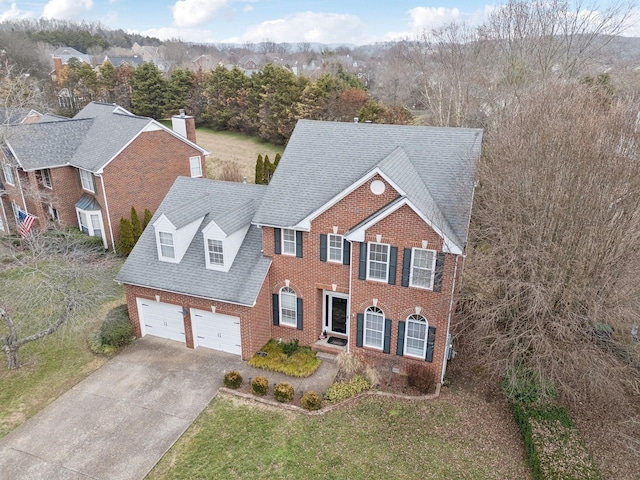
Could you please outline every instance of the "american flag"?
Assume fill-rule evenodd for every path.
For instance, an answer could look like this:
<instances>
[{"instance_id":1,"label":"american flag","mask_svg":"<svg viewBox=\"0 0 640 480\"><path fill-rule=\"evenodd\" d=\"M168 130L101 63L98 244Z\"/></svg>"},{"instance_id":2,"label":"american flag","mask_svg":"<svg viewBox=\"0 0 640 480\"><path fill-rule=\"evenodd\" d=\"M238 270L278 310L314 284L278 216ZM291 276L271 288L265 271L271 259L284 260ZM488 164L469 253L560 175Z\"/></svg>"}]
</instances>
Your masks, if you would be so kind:
<instances>
[{"instance_id":1,"label":"american flag","mask_svg":"<svg viewBox=\"0 0 640 480\"><path fill-rule=\"evenodd\" d=\"M26 237L31 229L37 217L27 213L20 211L18 212L19 228L19 233L22 238Z\"/></svg>"}]
</instances>

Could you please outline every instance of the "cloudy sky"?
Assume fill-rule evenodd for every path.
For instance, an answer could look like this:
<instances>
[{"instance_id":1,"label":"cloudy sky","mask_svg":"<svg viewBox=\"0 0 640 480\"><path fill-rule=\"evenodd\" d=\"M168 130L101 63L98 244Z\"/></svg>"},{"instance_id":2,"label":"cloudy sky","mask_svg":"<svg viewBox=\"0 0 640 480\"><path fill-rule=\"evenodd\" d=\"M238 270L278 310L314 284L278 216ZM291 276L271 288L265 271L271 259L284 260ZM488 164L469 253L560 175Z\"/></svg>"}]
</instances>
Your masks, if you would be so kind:
<instances>
[{"instance_id":1,"label":"cloudy sky","mask_svg":"<svg viewBox=\"0 0 640 480\"><path fill-rule=\"evenodd\" d=\"M494 5L478 0L339 0L93 0L6 1L0 0L0 21L24 18L52 18L79 21L99 22L113 29L119 28L165 39L178 38L186 41L218 43L222 42L257 43L266 40L277 42L306 42L362 44L408 37L417 32L448 23L453 20L465 20L475 24L480 23ZM627 35L640 36L638 25L634 25L628 30Z\"/></svg>"}]
</instances>

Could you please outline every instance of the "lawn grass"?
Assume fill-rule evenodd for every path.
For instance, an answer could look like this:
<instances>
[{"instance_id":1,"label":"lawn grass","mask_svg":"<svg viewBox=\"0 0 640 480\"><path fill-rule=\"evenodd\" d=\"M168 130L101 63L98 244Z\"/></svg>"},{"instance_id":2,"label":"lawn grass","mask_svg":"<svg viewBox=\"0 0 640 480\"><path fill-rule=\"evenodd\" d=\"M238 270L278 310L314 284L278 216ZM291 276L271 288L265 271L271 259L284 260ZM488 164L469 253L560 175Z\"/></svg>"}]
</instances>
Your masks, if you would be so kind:
<instances>
[{"instance_id":1,"label":"lawn grass","mask_svg":"<svg viewBox=\"0 0 640 480\"><path fill-rule=\"evenodd\" d=\"M234 132L216 131L206 128L197 128L196 133L197 144L208 150L210 154L207 158L207 178L219 178L223 162L233 162L237 164L242 176L246 176L248 183L253 183L255 178L255 165L258 154L268 155L272 163L277 153L283 154L284 147L261 141L257 138Z\"/></svg>"},{"instance_id":2,"label":"lawn grass","mask_svg":"<svg viewBox=\"0 0 640 480\"><path fill-rule=\"evenodd\" d=\"M124 302L123 288L113 281L114 276L121 263L119 261L104 273L104 288L109 290L109 300L92 314L74 318L68 325L64 325L56 332L43 339L27 344L21 348L18 354L21 365L19 369L11 371L7 369L2 355L0 366L0 437L4 436L47 405L103 364L107 358L93 354L89 349L88 337L99 328L107 312L116 305ZM14 272L10 269L0 272L4 276L15 277ZM45 300L42 306L43 312L48 308ZM11 286L19 290L20 285L15 284ZM0 335L4 332L0 327Z\"/></svg>"},{"instance_id":3,"label":"lawn grass","mask_svg":"<svg viewBox=\"0 0 640 480\"><path fill-rule=\"evenodd\" d=\"M147 478L152 480L206 478L252 479L270 478L289 479L445 479L480 479L529 478L522 451L506 452L501 449L503 429L498 425L468 430L469 416L487 415L469 399L450 401L443 399L427 402L413 402L384 398L365 398L321 416L306 416L255 404L226 395L219 395L151 472Z\"/></svg>"},{"instance_id":4,"label":"lawn grass","mask_svg":"<svg viewBox=\"0 0 640 480\"><path fill-rule=\"evenodd\" d=\"M310 347L302 346L298 346L294 353L289 356L284 351L285 343L272 339L260 350L267 355L261 355L257 354L248 362L251 366L277 372L296 377L309 377L320 365L321 361Z\"/></svg>"}]
</instances>

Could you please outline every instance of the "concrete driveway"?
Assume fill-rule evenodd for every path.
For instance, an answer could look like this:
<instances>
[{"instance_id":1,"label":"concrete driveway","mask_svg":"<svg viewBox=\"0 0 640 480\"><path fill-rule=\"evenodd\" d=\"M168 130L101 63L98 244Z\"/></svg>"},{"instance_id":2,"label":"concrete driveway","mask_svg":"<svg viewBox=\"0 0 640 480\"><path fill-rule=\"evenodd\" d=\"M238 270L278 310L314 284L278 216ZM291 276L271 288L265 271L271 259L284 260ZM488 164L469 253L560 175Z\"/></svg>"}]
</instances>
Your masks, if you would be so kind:
<instances>
[{"instance_id":1,"label":"concrete driveway","mask_svg":"<svg viewBox=\"0 0 640 480\"><path fill-rule=\"evenodd\" d=\"M141 479L146 475L213 398L222 384L223 372L232 369L244 370L246 364L237 356L202 348L195 350L188 349L179 343L147 336L125 350L29 420L0 440L0 479L110 479Z\"/></svg>"}]
</instances>

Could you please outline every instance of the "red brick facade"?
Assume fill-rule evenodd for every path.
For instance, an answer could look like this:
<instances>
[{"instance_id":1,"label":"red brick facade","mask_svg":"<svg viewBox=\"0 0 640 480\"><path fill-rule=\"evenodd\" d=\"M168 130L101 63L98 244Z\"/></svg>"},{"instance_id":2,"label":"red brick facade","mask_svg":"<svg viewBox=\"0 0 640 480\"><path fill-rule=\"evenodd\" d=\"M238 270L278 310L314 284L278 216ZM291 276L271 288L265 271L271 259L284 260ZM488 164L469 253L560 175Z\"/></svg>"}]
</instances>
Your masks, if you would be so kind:
<instances>
[{"instance_id":1,"label":"red brick facade","mask_svg":"<svg viewBox=\"0 0 640 480\"><path fill-rule=\"evenodd\" d=\"M190 158L198 155L204 177L205 161L200 151L163 129L142 133L105 167L102 174L94 176L95 193L83 190L78 169L74 167L66 166L49 169L52 189L43 186L38 172L28 172L13 168L16 186L6 185L7 194L3 199L11 231L16 233L11 204L15 203L23 210L37 216L40 227L45 229L50 218L50 205L56 210L59 224L64 227L78 227L78 222L75 205L84 193L94 197L102 210L103 235L108 249L119 243L120 218L130 218L131 206L135 207L142 221L145 208L154 213L177 177L191 175Z\"/></svg>"},{"instance_id":2,"label":"red brick facade","mask_svg":"<svg viewBox=\"0 0 640 480\"><path fill-rule=\"evenodd\" d=\"M270 338L297 339L304 345L313 345L325 328L323 315L324 292L338 292L349 296L348 349L369 363L391 365L405 373L410 363L425 364L439 381L441 377L447 337L449 317L456 288L454 280L461 272L462 256L446 253L443 267L440 292L413 287L402 287L402 258L404 248L421 247L426 240L429 249L442 252L443 239L416 213L406 204L368 228L365 233L365 241L378 241L398 247L395 285L376 281L359 279L360 242L352 242L349 265L321 260L321 235L337 233L343 235L397 198L399 194L379 176L375 176L337 202L311 221L310 232L302 232L302 257L275 253L275 236L273 227L263 227L263 254L274 259L254 307L242 307L130 286L126 287L128 303L137 335L141 335L136 308L136 296L152 299L159 294L162 302L207 309L214 304L219 312L241 317L242 355L247 360ZM398 324L417 312L426 318L429 327L435 327L435 338L432 361L396 353L398 342ZM384 312L384 318L391 320L390 353L378 349L356 346L357 316L375 304ZM272 296L278 294L285 285L289 286L303 302L303 328L273 323ZM374 179L385 183L384 193L377 195L372 192L370 186ZM190 320L187 315L185 326L187 347L193 347Z\"/></svg>"}]
</instances>

